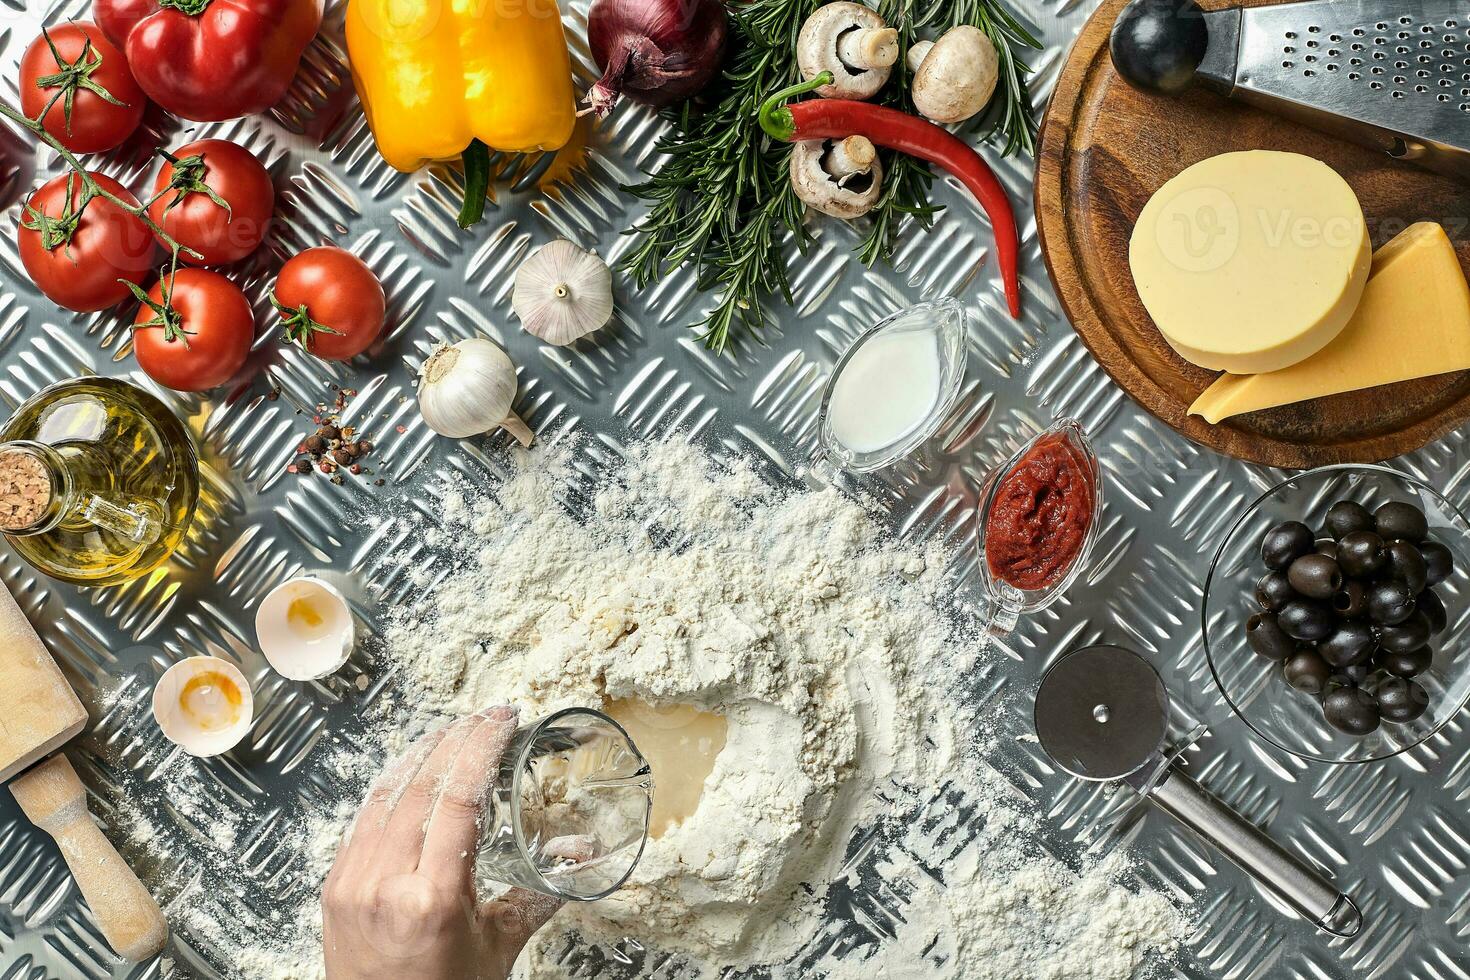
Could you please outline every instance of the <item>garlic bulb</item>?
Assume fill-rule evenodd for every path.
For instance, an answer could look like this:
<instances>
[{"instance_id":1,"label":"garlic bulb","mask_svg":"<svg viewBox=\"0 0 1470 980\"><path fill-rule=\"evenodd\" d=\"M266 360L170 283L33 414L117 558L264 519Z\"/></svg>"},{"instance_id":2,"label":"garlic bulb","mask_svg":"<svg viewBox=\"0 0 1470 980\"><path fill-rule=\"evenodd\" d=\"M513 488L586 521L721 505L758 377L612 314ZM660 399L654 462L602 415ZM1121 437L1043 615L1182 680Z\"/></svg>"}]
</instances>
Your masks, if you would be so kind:
<instances>
[{"instance_id":1,"label":"garlic bulb","mask_svg":"<svg viewBox=\"0 0 1470 980\"><path fill-rule=\"evenodd\" d=\"M511 304L528 332L552 345L565 345L605 325L613 312L610 269L599 257L565 240L556 240L534 251L517 270Z\"/></svg>"},{"instance_id":2,"label":"garlic bulb","mask_svg":"<svg viewBox=\"0 0 1470 980\"><path fill-rule=\"evenodd\" d=\"M465 438L504 426L524 447L531 444L534 434L511 409L517 389L517 378L514 364L503 350L487 338L470 338L451 345L442 346L433 352L421 369L418 397L423 420L437 433L454 438Z\"/></svg>"}]
</instances>

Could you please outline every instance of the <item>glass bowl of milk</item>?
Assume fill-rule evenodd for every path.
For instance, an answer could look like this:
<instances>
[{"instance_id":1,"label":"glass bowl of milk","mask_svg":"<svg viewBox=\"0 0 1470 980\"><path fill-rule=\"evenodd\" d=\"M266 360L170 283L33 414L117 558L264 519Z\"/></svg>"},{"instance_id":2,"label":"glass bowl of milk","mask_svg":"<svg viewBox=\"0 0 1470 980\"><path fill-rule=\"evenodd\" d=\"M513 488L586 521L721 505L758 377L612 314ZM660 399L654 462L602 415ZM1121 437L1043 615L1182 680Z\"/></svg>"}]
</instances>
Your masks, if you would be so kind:
<instances>
[{"instance_id":1,"label":"glass bowl of milk","mask_svg":"<svg viewBox=\"0 0 1470 980\"><path fill-rule=\"evenodd\" d=\"M965 374L966 316L962 305L952 298L918 305L892 314L859 335L837 363L824 391L819 414L819 442L828 461L847 471L861 473L883 468L911 453L935 433L956 398Z\"/></svg>"}]
</instances>

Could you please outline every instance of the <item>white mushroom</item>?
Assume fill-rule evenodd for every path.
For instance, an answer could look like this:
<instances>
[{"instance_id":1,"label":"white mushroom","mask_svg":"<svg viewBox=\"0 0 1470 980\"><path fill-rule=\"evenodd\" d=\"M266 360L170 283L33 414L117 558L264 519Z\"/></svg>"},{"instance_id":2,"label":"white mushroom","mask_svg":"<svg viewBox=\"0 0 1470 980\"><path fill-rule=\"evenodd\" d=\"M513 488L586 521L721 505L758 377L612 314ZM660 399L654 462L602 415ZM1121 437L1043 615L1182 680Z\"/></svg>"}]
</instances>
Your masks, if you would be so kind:
<instances>
[{"instance_id":1,"label":"white mushroom","mask_svg":"<svg viewBox=\"0 0 1470 980\"><path fill-rule=\"evenodd\" d=\"M924 116L938 123L959 123L979 113L991 100L998 82L999 58L995 46L983 32L971 25L960 25L948 31L935 42L922 41L908 49L907 64L914 73L912 96L915 108Z\"/></svg>"},{"instance_id":2,"label":"white mushroom","mask_svg":"<svg viewBox=\"0 0 1470 980\"><path fill-rule=\"evenodd\" d=\"M881 195L882 167L873 144L866 137L852 136L840 141L806 141L795 144L790 160L790 178L798 197L817 211L849 221L868 213L876 204Z\"/></svg>"},{"instance_id":3,"label":"white mushroom","mask_svg":"<svg viewBox=\"0 0 1470 980\"><path fill-rule=\"evenodd\" d=\"M816 9L804 23L797 40L797 59L804 78L810 79L824 71L832 73L834 81L815 90L823 98L869 99L882 88L898 58L898 38L896 30L887 27L877 13L862 4L839 0Z\"/></svg>"}]
</instances>

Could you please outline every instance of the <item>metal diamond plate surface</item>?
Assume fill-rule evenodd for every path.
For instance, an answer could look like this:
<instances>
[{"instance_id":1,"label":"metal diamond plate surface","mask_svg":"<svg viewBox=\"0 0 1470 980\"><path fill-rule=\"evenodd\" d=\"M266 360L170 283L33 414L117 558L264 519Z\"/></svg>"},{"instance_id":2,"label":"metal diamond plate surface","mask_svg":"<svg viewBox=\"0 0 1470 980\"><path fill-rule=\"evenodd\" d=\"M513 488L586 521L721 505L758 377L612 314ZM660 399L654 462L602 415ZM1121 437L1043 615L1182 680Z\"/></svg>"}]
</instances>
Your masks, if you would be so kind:
<instances>
[{"instance_id":1,"label":"metal diamond plate surface","mask_svg":"<svg viewBox=\"0 0 1470 980\"><path fill-rule=\"evenodd\" d=\"M238 752L197 766L197 779L237 825L259 893L236 896L246 910L265 896L306 898L299 849L283 802L334 797L333 780L321 762L328 743L382 687L356 660L327 682L283 683L252 648L254 604L267 588L302 570L333 567L363 588L356 612L371 626L377 606L412 594L405 570L421 545L397 520L360 518L374 496L393 494L430 513L434 502L417 490L444 471L490 469L504 437L455 443L432 436L414 408L412 376L434 343L480 333L499 341L523 369L517 411L548 441L581 432L600 451L678 430L716 450L763 457L775 471L797 474L814 447L820 387L847 341L880 316L921 299L957 296L971 312L970 369L962 396L933 444L866 486L899 534L965 543L972 533L972 486L1026 436L1062 414L1080 419L1093 434L1109 481L1103 529L1090 569L1067 598L1005 639L977 672L969 695L994 703L1003 732L1028 730L1031 690L1055 656L1092 641L1130 644L1159 665L1180 709L1213 729L1189 754L1195 776L1290 847L1329 870L1360 901L1369 924L1355 941L1329 941L1279 910L1241 874L1194 838L1052 768L1033 741L1001 738L992 762L1043 815L1059 856L1126 842L1139 862L1139 878L1193 905L1194 925L1170 977L1449 980L1470 974L1470 711L1416 751L1379 766L1332 769L1269 753L1251 740L1211 688L1196 618L1208 558L1236 511L1280 475L1203 452L1138 410L1104 375L1066 324L1046 280L1030 211L1031 162L1013 159L997 168L1023 214L1026 319L1010 321L996 285L984 215L948 181L941 192L950 209L930 234L910 229L894 271L867 272L851 259L852 230L821 220L818 245L794 275L797 305L724 359L708 354L686 328L708 300L682 275L637 294L622 283L613 326L569 349L546 348L518 328L509 308L510 272L533 247L558 235L618 259L641 207L618 188L656 163L657 118L629 105L587 136L586 168L570 175L543 162L515 165L480 227L468 234L454 225L459 176L445 167L399 175L378 158L349 81L337 1L287 98L267 116L185 128L154 110L136 139L102 159L101 169L136 188L154 172L150 149L208 135L238 139L265 160L278 190L278 221L265 248L236 271L262 323L256 382L227 399L162 394L199 433L205 454L203 515L182 554L160 574L121 588L82 592L48 581L0 549L0 571L90 706L94 724L72 753L109 828L124 797L148 800L178 844L174 879L187 879L196 849L212 846L201 815L158 799L149 782L173 757L145 710L152 683L168 663L201 652L232 658L255 681L260 720ZM125 374L147 385L128 353L128 311L69 316L38 295L21 273L13 238L23 195L59 170L56 158L0 127L0 406L6 413L45 384L81 373ZM128 967L109 954L53 847L0 793L0 978L163 977L160 962ZM286 255L325 242L351 248L374 268L390 293L390 332L376 356L334 366L278 346L265 335L272 273ZM360 390L348 414L377 447L374 464L387 487L287 475L304 420L334 383ZM1014 4L1045 40L1034 91L1043 100L1093 0L1018 0ZM9 0L0 11L4 97L14 102L17 58L42 25L89 16L86 0L24 5ZM845 900L847 924L831 943L870 943L903 904L870 867ZM1459 433L1397 462L1470 505L1470 455ZM655 954L630 948L568 959L569 976L684 976ZM242 976L182 932L173 940L174 976ZM581 31L586 3L569 8L574 63L584 88L594 76ZM870 866L890 841L858 849L856 861Z\"/></svg>"}]
</instances>

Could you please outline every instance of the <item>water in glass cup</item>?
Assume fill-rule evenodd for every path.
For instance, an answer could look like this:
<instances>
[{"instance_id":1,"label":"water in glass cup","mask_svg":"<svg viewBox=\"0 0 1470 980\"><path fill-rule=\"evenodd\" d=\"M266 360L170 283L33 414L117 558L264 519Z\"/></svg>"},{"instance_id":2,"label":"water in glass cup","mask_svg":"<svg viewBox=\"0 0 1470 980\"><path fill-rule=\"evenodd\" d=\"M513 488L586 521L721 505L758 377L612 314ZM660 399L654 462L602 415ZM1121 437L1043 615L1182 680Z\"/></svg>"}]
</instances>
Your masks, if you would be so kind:
<instances>
[{"instance_id":1,"label":"water in glass cup","mask_svg":"<svg viewBox=\"0 0 1470 980\"><path fill-rule=\"evenodd\" d=\"M609 895L627 880L640 858L647 839L653 796L653 771L624 729L605 714L591 709L567 709L519 729L506 752L488 806L476 866L478 881L517 885L568 900L589 901Z\"/></svg>"}]
</instances>

